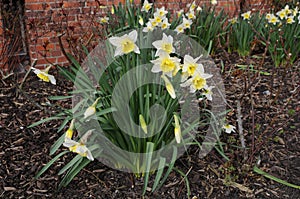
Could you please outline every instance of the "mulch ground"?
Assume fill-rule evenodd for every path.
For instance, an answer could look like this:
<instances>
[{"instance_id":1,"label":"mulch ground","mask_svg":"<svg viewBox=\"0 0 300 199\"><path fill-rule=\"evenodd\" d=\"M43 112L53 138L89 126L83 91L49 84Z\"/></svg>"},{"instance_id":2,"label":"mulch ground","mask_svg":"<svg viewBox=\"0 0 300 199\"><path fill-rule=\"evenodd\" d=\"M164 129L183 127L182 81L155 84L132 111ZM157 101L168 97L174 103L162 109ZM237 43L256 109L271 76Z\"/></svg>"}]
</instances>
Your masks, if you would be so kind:
<instances>
[{"instance_id":1,"label":"mulch ground","mask_svg":"<svg viewBox=\"0 0 300 199\"><path fill-rule=\"evenodd\" d=\"M299 118L300 106L299 94L300 90L300 62L286 69L275 69L267 59L264 64L260 65L261 58L257 57L246 60L241 59L235 55L226 56L222 53L214 57L218 66L223 59L225 67L222 73L225 83L229 114L231 123L237 126L237 100L241 103L242 124L246 148L245 150L238 148L241 144L238 133L228 134L223 134L220 138L224 145L224 151L231 161L227 161L215 150L211 151L204 159L198 159L198 149L193 147L177 161L175 166L187 174L191 189L191 197L210 198L300 198L300 190L288 187L257 174L252 169L255 163L259 168L281 179L300 186L300 156L299 133L300 122ZM143 181L139 179L133 180L132 175L109 168L98 161L94 161L78 174L68 186L59 190L57 188L61 178L57 173L74 155L70 153L57 161L50 169L37 180L34 177L41 168L50 160L49 151L50 147L62 133L55 132L62 121L52 121L33 128L26 128L32 123L55 114L59 106L67 108L71 106L70 101L51 101L46 98L53 95L66 95L68 91L72 90L72 84L64 80L60 75L56 74L57 82L56 86L41 81L33 74L29 74L21 92L16 88L24 74L17 74L0 81L0 198L142 198ZM187 198L187 188L184 180L178 173L172 172L163 187L154 193L148 191L143 198ZM254 68L247 68L243 69L235 64L246 65L252 64ZM259 73L255 70L271 73L271 75Z\"/></svg>"}]
</instances>

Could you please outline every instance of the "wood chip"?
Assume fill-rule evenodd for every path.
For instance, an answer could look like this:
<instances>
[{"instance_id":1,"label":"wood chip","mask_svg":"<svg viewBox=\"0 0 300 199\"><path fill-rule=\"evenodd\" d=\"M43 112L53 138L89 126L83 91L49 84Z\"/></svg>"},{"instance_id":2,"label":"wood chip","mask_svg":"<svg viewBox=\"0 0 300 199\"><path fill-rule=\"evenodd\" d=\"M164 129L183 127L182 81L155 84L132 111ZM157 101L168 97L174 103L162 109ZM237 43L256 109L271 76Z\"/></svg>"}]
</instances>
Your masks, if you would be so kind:
<instances>
[{"instance_id":1,"label":"wood chip","mask_svg":"<svg viewBox=\"0 0 300 199\"><path fill-rule=\"evenodd\" d=\"M18 190L14 187L4 187L4 191L15 191Z\"/></svg>"}]
</instances>

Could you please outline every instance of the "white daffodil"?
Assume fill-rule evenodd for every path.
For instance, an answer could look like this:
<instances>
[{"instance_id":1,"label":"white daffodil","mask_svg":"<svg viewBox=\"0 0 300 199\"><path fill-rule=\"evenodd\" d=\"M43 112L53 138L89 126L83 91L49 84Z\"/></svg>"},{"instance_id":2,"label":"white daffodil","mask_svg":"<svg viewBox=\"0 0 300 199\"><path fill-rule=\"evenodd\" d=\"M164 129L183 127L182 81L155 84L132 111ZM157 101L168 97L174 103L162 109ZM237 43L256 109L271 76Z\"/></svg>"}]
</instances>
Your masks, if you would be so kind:
<instances>
[{"instance_id":1,"label":"white daffodil","mask_svg":"<svg viewBox=\"0 0 300 199\"><path fill-rule=\"evenodd\" d=\"M178 119L177 115L174 114L175 125L174 132L175 138L177 143L179 144L181 141L181 128L179 123L179 119Z\"/></svg>"},{"instance_id":2,"label":"white daffodil","mask_svg":"<svg viewBox=\"0 0 300 199\"><path fill-rule=\"evenodd\" d=\"M165 52L169 54L175 52L175 50L173 46L173 37L171 35L167 36L164 32L163 35L162 40L158 40L153 42L152 44L157 50L155 56L158 56L161 52Z\"/></svg>"},{"instance_id":3,"label":"white daffodil","mask_svg":"<svg viewBox=\"0 0 300 199\"><path fill-rule=\"evenodd\" d=\"M87 108L85 112L84 113L84 119L85 119L95 114L96 112L96 107L98 102L100 98L97 98L93 104Z\"/></svg>"},{"instance_id":4,"label":"white daffodil","mask_svg":"<svg viewBox=\"0 0 300 199\"><path fill-rule=\"evenodd\" d=\"M173 86L169 80L165 75L163 75L160 77L164 80L166 87L166 88L171 97L171 98L175 99L176 98L176 94Z\"/></svg>"},{"instance_id":5,"label":"white daffodil","mask_svg":"<svg viewBox=\"0 0 300 199\"><path fill-rule=\"evenodd\" d=\"M224 124L222 128L225 130L226 133L230 134L231 132L235 132L235 126L228 124L225 125Z\"/></svg>"},{"instance_id":6,"label":"white daffodil","mask_svg":"<svg viewBox=\"0 0 300 199\"><path fill-rule=\"evenodd\" d=\"M50 82L55 85L56 85L56 80L54 76L49 74L48 73L51 67L52 66L48 66L46 69L42 70L32 67L31 68L33 71L37 76L38 77L42 80L46 82Z\"/></svg>"},{"instance_id":7,"label":"white daffodil","mask_svg":"<svg viewBox=\"0 0 300 199\"><path fill-rule=\"evenodd\" d=\"M284 9L283 9L286 14L287 15L289 15L293 12L291 11L293 10L289 9L289 5L286 5Z\"/></svg>"},{"instance_id":8,"label":"white daffodil","mask_svg":"<svg viewBox=\"0 0 300 199\"><path fill-rule=\"evenodd\" d=\"M184 10L182 9L178 11L177 12L177 16L178 18L183 14Z\"/></svg>"},{"instance_id":9,"label":"white daffodil","mask_svg":"<svg viewBox=\"0 0 300 199\"><path fill-rule=\"evenodd\" d=\"M101 17L100 19L100 23L103 23L104 24L109 22L109 18L105 16L106 17Z\"/></svg>"},{"instance_id":10,"label":"white daffodil","mask_svg":"<svg viewBox=\"0 0 300 199\"><path fill-rule=\"evenodd\" d=\"M64 142L63 145L63 146L68 147L71 152L77 153L82 156L87 158L92 161L94 160L94 158L91 153L91 152L87 147L85 144L87 142L87 138L91 135L92 131L93 130L89 130L80 140L80 142L77 142L73 140L70 138L66 137Z\"/></svg>"},{"instance_id":11,"label":"white daffodil","mask_svg":"<svg viewBox=\"0 0 300 199\"><path fill-rule=\"evenodd\" d=\"M109 42L113 45L117 47L115 53L115 57L119 55L127 54L133 51L138 54L140 53L140 51L138 47L135 43L138 35L136 30L134 30L128 34L124 34L123 36L119 37L113 37L109 38Z\"/></svg>"},{"instance_id":12,"label":"white daffodil","mask_svg":"<svg viewBox=\"0 0 300 199\"><path fill-rule=\"evenodd\" d=\"M188 19L187 20L184 16L183 21L182 23L185 29L189 29L191 27L192 21L193 20Z\"/></svg>"},{"instance_id":13,"label":"white daffodil","mask_svg":"<svg viewBox=\"0 0 300 199\"><path fill-rule=\"evenodd\" d=\"M150 32L154 30L155 27L151 25L153 24L149 21L146 23L146 27L143 28L143 32L149 32L150 30Z\"/></svg>"},{"instance_id":14,"label":"white daffodil","mask_svg":"<svg viewBox=\"0 0 300 199\"><path fill-rule=\"evenodd\" d=\"M268 15L267 13L265 18L268 20L270 20L270 19L273 14L268 13Z\"/></svg>"},{"instance_id":15,"label":"white daffodil","mask_svg":"<svg viewBox=\"0 0 300 199\"><path fill-rule=\"evenodd\" d=\"M197 5L196 6L195 1L194 1L191 3L187 4L187 8L190 8L188 9L194 11L195 10Z\"/></svg>"},{"instance_id":16,"label":"white daffodil","mask_svg":"<svg viewBox=\"0 0 300 199\"><path fill-rule=\"evenodd\" d=\"M278 15L280 19L283 20L287 15L286 16L286 11L283 9L279 11L276 13L277 17Z\"/></svg>"},{"instance_id":17,"label":"white daffodil","mask_svg":"<svg viewBox=\"0 0 300 199\"><path fill-rule=\"evenodd\" d=\"M211 4L214 5L218 4L217 3L217 0L211 0Z\"/></svg>"},{"instance_id":18,"label":"white daffodil","mask_svg":"<svg viewBox=\"0 0 300 199\"><path fill-rule=\"evenodd\" d=\"M160 8L157 8L155 13L153 14L156 15L156 14L159 15L160 17L164 17L168 12L169 11L166 11L164 6Z\"/></svg>"},{"instance_id":19,"label":"white daffodil","mask_svg":"<svg viewBox=\"0 0 300 199\"><path fill-rule=\"evenodd\" d=\"M164 17L161 16L157 13L155 13L154 16L154 20L156 21L157 25L160 25L165 17L163 16Z\"/></svg>"},{"instance_id":20,"label":"white daffodil","mask_svg":"<svg viewBox=\"0 0 300 199\"><path fill-rule=\"evenodd\" d=\"M142 7L141 11L147 12L152 8L152 4L154 3L149 3L148 0L145 0Z\"/></svg>"},{"instance_id":21,"label":"white daffodil","mask_svg":"<svg viewBox=\"0 0 300 199\"><path fill-rule=\"evenodd\" d=\"M147 129L147 125L144 118L142 114L140 114L139 117L140 124L142 129L143 129L144 133L147 134L148 133Z\"/></svg>"},{"instance_id":22,"label":"white daffodil","mask_svg":"<svg viewBox=\"0 0 300 199\"><path fill-rule=\"evenodd\" d=\"M196 72L198 68L201 70L201 66L199 66L198 61L201 57L201 56L198 57L194 59L194 58L189 55L185 55L184 57L184 61L182 71L187 73L189 76L193 76L195 72ZM199 72L201 72L200 70ZM203 66L202 67L203 69Z\"/></svg>"},{"instance_id":23,"label":"white daffodil","mask_svg":"<svg viewBox=\"0 0 300 199\"><path fill-rule=\"evenodd\" d=\"M175 30L177 33L178 34L179 34L184 32L184 28L183 24L178 25L175 29Z\"/></svg>"},{"instance_id":24,"label":"white daffodil","mask_svg":"<svg viewBox=\"0 0 300 199\"><path fill-rule=\"evenodd\" d=\"M139 16L139 21L138 21L141 26L145 25L144 24L144 21L142 17L143 16Z\"/></svg>"},{"instance_id":25,"label":"white daffodil","mask_svg":"<svg viewBox=\"0 0 300 199\"><path fill-rule=\"evenodd\" d=\"M212 86L209 86L205 85L204 88L204 90L202 94L206 96L205 97L209 100L212 101L212 96L213 94L212 89L216 87Z\"/></svg>"},{"instance_id":26,"label":"white daffodil","mask_svg":"<svg viewBox=\"0 0 300 199\"><path fill-rule=\"evenodd\" d=\"M161 29L164 30L169 28L171 24L168 22L168 18L166 18L162 21L161 25Z\"/></svg>"},{"instance_id":27,"label":"white daffodil","mask_svg":"<svg viewBox=\"0 0 300 199\"><path fill-rule=\"evenodd\" d=\"M273 14L271 14L269 20L268 18L268 23L273 23L271 24L276 25L276 23L279 23L281 21L277 18L279 17L277 17Z\"/></svg>"},{"instance_id":28,"label":"white daffodil","mask_svg":"<svg viewBox=\"0 0 300 199\"><path fill-rule=\"evenodd\" d=\"M157 22L158 21L153 18L152 18L148 20L150 21L148 22L150 22L152 27L155 27L159 25L159 23Z\"/></svg>"},{"instance_id":29,"label":"white daffodil","mask_svg":"<svg viewBox=\"0 0 300 199\"><path fill-rule=\"evenodd\" d=\"M249 20L251 17L251 11L247 11L249 12L246 12L240 15L242 16L244 20Z\"/></svg>"},{"instance_id":30,"label":"white daffodil","mask_svg":"<svg viewBox=\"0 0 300 199\"><path fill-rule=\"evenodd\" d=\"M232 24L236 24L237 22L237 18L235 17L231 19L229 19L230 24L231 23Z\"/></svg>"},{"instance_id":31,"label":"white daffodil","mask_svg":"<svg viewBox=\"0 0 300 199\"><path fill-rule=\"evenodd\" d=\"M297 5L293 11L293 16L295 16L299 13L299 9Z\"/></svg>"},{"instance_id":32,"label":"white daffodil","mask_svg":"<svg viewBox=\"0 0 300 199\"><path fill-rule=\"evenodd\" d=\"M212 75L204 73L204 70L202 73L201 64L199 64L198 69L193 76L183 83L181 85L182 87L186 87L188 86L190 87L190 91L191 93L195 93L198 90L200 90L204 88L207 84L206 79L207 79L213 76Z\"/></svg>"},{"instance_id":33,"label":"white daffodil","mask_svg":"<svg viewBox=\"0 0 300 199\"><path fill-rule=\"evenodd\" d=\"M195 12L190 10L189 12L185 14L188 19L195 19L196 18L195 13Z\"/></svg>"},{"instance_id":34,"label":"white daffodil","mask_svg":"<svg viewBox=\"0 0 300 199\"><path fill-rule=\"evenodd\" d=\"M286 23L289 24L293 24L295 22L294 17L295 16L289 16L288 18L287 16Z\"/></svg>"},{"instance_id":35,"label":"white daffodil","mask_svg":"<svg viewBox=\"0 0 300 199\"><path fill-rule=\"evenodd\" d=\"M201 12L202 10L202 9L199 5L196 9L196 11Z\"/></svg>"},{"instance_id":36,"label":"white daffodil","mask_svg":"<svg viewBox=\"0 0 300 199\"><path fill-rule=\"evenodd\" d=\"M150 61L154 64L151 70L154 73L163 72L163 74L168 75L166 76L172 77L174 70L179 70L180 63L180 59L179 59L176 57L169 57L171 56L167 53L163 51L161 51L161 52L156 60L152 60Z\"/></svg>"}]
</instances>

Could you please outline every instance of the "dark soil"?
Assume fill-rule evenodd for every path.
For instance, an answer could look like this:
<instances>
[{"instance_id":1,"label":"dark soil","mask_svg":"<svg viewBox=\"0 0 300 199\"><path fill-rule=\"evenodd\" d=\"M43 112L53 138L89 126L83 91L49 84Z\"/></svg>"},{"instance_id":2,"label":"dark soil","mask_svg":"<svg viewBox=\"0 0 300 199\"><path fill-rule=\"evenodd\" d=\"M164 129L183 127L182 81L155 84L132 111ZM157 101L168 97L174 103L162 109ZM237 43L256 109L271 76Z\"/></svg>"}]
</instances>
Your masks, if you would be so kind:
<instances>
[{"instance_id":1,"label":"dark soil","mask_svg":"<svg viewBox=\"0 0 300 199\"><path fill-rule=\"evenodd\" d=\"M215 57L216 64L220 65L220 59L224 60L225 69L222 74L225 82L229 113L229 120L237 127L237 101L240 101L246 149L240 149L241 144L238 132L230 134L223 134L220 139L224 144L225 153L231 160L227 161L215 150L211 151L204 159L198 159L198 151L197 147L191 147L188 153L178 159L175 166L187 174L191 189L191 198L296 198L300 198L300 190L283 185L253 172L254 165L274 176L293 184L300 185L300 130L300 101L299 97L300 87L300 63L285 69L275 69L267 59L261 67L259 58L241 59L235 55L226 56L220 55ZM74 155L70 153L54 163L46 173L36 180L34 177L41 168L50 160L49 151L50 147L62 133L56 132L62 121L53 121L45 123L33 128L26 128L32 123L53 115L59 111L58 106L68 108L72 105L69 100L61 101L51 101L46 98L53 95L66 95L68 91L72 90L72 84L56 74L57 84L56 86L40 81L34 74L30 74L20 92L17 88L24 74L19 74L0 81L0 198L142 198L143 181L139 179L133 180L132 175L111 169L96 160L83 169L69 185L61 190L57 190L61 177L56 174ZM188 198L186 185L184 179L177 172L172 172L163 187L154 193L148 191L143 198ZM254 68L241 69L236 64L247 65L252 64ZM255 72L255 70L268 72L272 75L266 75ZM61 147L61 151L66 149Z\"/></svg>"}]
</instances>

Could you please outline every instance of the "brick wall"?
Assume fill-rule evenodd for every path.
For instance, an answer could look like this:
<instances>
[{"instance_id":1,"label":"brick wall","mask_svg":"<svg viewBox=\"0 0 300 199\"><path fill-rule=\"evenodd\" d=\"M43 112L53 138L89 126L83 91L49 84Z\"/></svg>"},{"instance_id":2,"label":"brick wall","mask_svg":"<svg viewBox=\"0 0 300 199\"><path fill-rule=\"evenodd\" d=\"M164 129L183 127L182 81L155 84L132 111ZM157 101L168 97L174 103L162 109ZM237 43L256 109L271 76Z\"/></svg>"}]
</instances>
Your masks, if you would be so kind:
<instances>
[{"instance_id":1,"label":"brick wall","mask_svg":"<svg viewBox=\"0 0 300 199\"><path fill-rule=\"evenodd\" d=\"M75 46L75 43L80 43L84 44L88 43L91 48L96 45L95 41L101 37L101 32L98 32L91 28L92 26L96 27L100 25L96 21L97 17L104 15L105 10L99 8L99 4L109 6L113 4L124 3L125 0L43 0L25 0L25 12L29 53L31 59L37 59L37 67L44 67L50 63L55 63L61 65L67 65L68 61L61 50L61 45L68 47L64 50L67 52L75 52L75 56L80 56L81 52L79 46ZM165 6L169 9L178 10L185 7L187 3L193 2L190 0L156 0L155 2L157 7ZM238 0L218 0L217 8L219 9L223 8L228 13L236 13L239 7ZM195 3L202 5L210 3L210 0L199 0ZM140 0L134 0L134 4L140 4ZM90 39L94 37L94 41Z\"/></svg>"}]
</instances>

